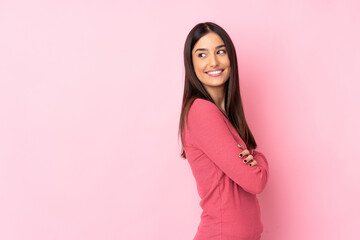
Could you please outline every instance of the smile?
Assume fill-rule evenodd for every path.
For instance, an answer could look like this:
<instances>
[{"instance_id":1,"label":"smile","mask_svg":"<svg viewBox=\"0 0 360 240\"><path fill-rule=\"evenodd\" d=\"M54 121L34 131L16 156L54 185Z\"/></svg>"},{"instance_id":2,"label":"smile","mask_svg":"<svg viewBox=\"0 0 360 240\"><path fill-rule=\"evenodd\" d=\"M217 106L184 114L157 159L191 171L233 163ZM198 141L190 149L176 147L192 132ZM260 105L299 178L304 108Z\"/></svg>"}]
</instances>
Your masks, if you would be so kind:
<instances>
[{"instance_id":1,"label":"smile","mask_svg":"<svg viewBox=\"0 0 360 240\"><path fill-rule=\"evenodd\" d=\"M217 77L221 75L223 74L221 73L225 70L223 69L221 70L207 72L208 75L213 77Z\"/></svg>"}]
</instances>

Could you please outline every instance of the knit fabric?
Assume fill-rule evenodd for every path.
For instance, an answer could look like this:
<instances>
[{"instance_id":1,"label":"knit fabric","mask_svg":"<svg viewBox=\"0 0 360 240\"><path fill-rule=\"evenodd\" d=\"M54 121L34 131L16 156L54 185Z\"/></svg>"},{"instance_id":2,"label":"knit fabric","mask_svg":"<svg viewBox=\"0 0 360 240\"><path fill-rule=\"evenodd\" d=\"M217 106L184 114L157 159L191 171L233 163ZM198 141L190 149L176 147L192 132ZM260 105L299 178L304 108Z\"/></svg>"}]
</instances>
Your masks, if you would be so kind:
<instances>
[{"instance_id":1,"label":"knit fabric","mask_svg":"<svg viewBox=\"0 0 360 240\"><path fill-rule=\"evenodd\" d=\"M259 240L263 231L263 227L259 203L256 195L262 192L265 187L269 177L269 169L268 162L263 153L256 150L252 151L253 158L257 161L257 165L250 167L242 161L239 155L242 149L237 146L240 142L247 149L246 145L228 119L223 114L214 103L203 99L197 98L192 104L189 110L187 124L184 129L184 148L188 162L190 166L197 185L198 193L201 199L200 204L203 211L200 217L200 222L194 240Z\"/></svg>"}]
</instances>

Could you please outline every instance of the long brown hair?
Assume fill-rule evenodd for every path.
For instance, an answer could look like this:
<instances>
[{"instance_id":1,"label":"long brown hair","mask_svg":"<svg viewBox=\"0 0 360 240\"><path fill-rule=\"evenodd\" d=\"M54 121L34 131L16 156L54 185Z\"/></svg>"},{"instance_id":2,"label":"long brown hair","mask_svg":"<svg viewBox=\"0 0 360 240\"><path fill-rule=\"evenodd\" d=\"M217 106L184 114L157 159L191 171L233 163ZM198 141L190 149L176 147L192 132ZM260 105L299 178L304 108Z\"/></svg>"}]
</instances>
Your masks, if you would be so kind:
<instances>
[{"instance_id":1,"label":"long brown hair","mask_svg":"<svg viewBox=\"0 0 360 240\"><path fill-rule=\"evenodd\" d=\"M204 22L196 25L189 33L186 39L184 47L184 55L185 77L184 89L178 136L180 135L182 144L181 157L186 159L186 154L184 150L183 132L184 124L187 120L188 111L193 101L197 98L201 98L215 103L198 78L194 70L192 58L192 50L197 41L203 36L210 32L216 32L223 40L228 53L228 56L230 60L230 75L228 80L225 84L225 108L227 115L227 117L247 146L249 151L256 148L257 146L256 142L247 124L245 117L240 94L236 52L232 41L226 31L218 25L212 22Z\"/></svg>"}]
</instances>

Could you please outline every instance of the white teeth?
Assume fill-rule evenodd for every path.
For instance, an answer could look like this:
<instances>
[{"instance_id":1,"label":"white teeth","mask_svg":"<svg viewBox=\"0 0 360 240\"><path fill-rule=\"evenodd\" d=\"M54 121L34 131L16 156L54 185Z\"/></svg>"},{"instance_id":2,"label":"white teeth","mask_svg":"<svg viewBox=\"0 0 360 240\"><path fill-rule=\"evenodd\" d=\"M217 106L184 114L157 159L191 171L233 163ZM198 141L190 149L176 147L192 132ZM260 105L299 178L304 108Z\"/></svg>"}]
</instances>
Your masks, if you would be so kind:
<instances>
[{"instance_id":1,"label":"white teeth","mask_svg":"<svg viewBox=\"0 0 360 240\"><path fill-rule=\"evenodd\" d=\"M222 70L218 71L208 72L208 74L217 74L223 71L220 71Z\"/></svg>"}]
</instances>

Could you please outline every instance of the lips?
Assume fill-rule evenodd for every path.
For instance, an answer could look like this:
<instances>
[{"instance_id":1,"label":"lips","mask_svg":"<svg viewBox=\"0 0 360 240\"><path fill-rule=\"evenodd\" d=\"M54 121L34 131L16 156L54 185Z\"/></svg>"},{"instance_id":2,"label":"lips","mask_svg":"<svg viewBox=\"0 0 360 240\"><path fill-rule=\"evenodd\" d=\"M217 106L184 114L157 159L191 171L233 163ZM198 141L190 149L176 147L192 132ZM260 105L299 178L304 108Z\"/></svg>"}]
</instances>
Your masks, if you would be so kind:
<instances>
[{"instance_id":1,"label":"lips","mask_svg":"<svg viewBox=\"0 0 360 240\"><path fill-rule=\"evenodd\" d=\"M213 69L209 71L205 72L207 73L219 71L223 71L225 69L221 69L219 68L217 69Z\"/></svg>"},{"instance_id":2,"label":"lips","mask_svg":"<svg viewBox=\"0 0 360 240\"><path fill-rule=\"evenodd\" d=\"M224 70L225 69L221 69L217 70L213 70L205 73L208 75L212 77L217 77L221 76Z\"/></svg>"}]
</instances>

